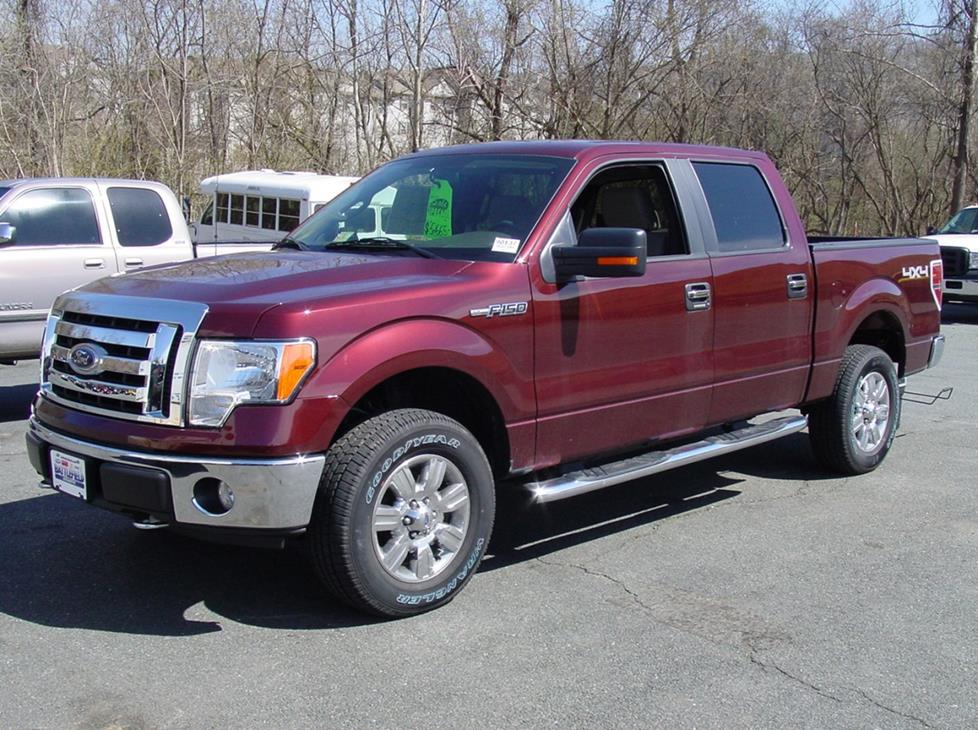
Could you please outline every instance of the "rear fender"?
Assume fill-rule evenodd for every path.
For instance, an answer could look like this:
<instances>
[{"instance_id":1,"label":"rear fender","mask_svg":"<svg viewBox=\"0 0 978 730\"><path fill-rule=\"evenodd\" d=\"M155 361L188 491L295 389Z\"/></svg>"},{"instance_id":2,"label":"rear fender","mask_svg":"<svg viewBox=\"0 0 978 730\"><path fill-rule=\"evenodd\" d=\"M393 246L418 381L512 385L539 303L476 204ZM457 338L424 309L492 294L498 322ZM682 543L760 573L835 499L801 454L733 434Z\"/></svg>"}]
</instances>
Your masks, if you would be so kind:
<instances>
[{"instance_id":1,"label":"rear fender","mask_svg":"<svg viewBox=\"0 0 978 730\"><path fill-rule=\"evenodd\" d=\"M911 319L907 297L898 285L890 279L878 277L866 281L856 288L846 303L836 329L841 335L836 341L838 345L837 357L841 357L842 353L862 323L870 316L878 312L884 312L892 315L899 324L904 343L908 342L908 324Z\"/></svg>"}]
</instances>

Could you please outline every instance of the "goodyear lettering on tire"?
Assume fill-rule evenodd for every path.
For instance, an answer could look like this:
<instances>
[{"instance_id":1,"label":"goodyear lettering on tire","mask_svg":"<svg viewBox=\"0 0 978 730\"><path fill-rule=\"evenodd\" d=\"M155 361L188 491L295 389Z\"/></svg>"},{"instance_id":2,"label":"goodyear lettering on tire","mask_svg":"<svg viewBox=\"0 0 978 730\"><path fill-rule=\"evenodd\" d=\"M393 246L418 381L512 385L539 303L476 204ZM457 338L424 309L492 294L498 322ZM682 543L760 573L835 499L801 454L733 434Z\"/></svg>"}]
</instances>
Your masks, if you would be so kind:
<instances>
[{"instance_id":1,"label":"goodyear lettering on tire","mask_svg":"<svg viewBox=\"0 0 978 730\"><path fill-rule=\"evenodd\" d=\"M426 445L437 444L444 445L457 449L461 443L458 439L448 437L442 434L429 434L421 436L410 438L392 452L382 463L380 469L373 474L365 495L366 504L371 504L377 490L392 466L411 450Z\"/></svg>"}]
</instances>

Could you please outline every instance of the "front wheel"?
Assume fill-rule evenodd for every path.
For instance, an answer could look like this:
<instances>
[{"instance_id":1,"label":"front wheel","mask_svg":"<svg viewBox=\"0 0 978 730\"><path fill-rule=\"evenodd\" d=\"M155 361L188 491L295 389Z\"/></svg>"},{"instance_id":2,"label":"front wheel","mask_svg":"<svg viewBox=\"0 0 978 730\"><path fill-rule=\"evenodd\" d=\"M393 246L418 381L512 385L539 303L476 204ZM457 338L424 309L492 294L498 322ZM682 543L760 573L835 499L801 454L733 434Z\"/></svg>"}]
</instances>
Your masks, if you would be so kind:
<instances>
[{"instance_id":1,"label":"front wheel","mask_svg":"<svg viewBox=\"0 0 978 730\"><path fill-rule=\"evenodd\" d=\"M899 419L901 406L895 365L887 354L878 348L866 345L854 345L847 348L844 354L834 392L830 399L816 405L811 411L809 417L810 440L817 459L826 466L843 474L854 475L868 472L876 468L884 459L892 444Z\"/></svg>"},{"instance_id":2,"label":"front wheel","mask_svg":"<svg viewBox=\"0 0 978 730\"><path fill-rule=\"evenodd\" d=\"M401 617L423 612L449 602L471 578L487 547L494 517L494 487L490 466L478 442L461 424L441 414L415 409L389 411L363 422L340 439L329 451L309 530L310 548L317 573L334 595L356 608L387 617Z\"/></svg>"}]
</instances>

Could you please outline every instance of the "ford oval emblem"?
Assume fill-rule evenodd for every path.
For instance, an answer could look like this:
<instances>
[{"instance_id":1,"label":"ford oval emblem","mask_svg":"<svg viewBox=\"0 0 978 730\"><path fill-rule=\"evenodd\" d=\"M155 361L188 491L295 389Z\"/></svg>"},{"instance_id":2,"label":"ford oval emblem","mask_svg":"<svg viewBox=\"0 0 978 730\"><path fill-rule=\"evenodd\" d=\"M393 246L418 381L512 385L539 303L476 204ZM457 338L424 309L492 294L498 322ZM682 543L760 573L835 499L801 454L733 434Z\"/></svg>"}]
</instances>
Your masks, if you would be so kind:
<instances>
[{"instance_id":1,"label":"ford oval emblem","mask_svg":"<svg viewBox=\"0 0 978 730\"><path fill-rule=\"evenodd\" d=\"M103 358L108 354L106 350L98 345L90 343L80 343L71 348L68 355L68 364L75 372L81 375L95 375L103 372Z\"/></svg>"}]
</instances>

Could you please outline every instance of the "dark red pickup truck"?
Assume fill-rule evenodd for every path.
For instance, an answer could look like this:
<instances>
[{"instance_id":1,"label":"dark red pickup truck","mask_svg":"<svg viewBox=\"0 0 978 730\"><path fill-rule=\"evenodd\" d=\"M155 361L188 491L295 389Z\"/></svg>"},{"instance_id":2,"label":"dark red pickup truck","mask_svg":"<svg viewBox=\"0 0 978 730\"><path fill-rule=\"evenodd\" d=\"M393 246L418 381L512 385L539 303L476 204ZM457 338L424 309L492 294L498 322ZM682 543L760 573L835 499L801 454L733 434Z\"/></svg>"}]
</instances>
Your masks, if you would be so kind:
<instances>
[{"instance_id":1,"label":"dark red pickup truck","mask_svg":"<svg viewBox=\"0 0 978 730\"><path fill-rule=\"evenodd\" d=\"M42 381L28 435L28 452L45 485L131 517L142 528L168 527L215 538L277 542L303 535L319 575L338 597L365 610L389 616L410 615L448 602L472 576L488 545L494 519L495 483L520 481L541 501L564 498L809 429L814 453L828 468L851 474L872 470L885 457L898 426L903 378L937 362L944 343L939 331L942 269L937 243L920 240L808 240L783 182L766 155L739 150L641 143L529 142L464 146L412 154L382 166L327 205L270 253L220 257L111 277L62 295L49 315L43 347ZM748 421L787 408L801 413Z\"/></svg>"}]
</instances>

